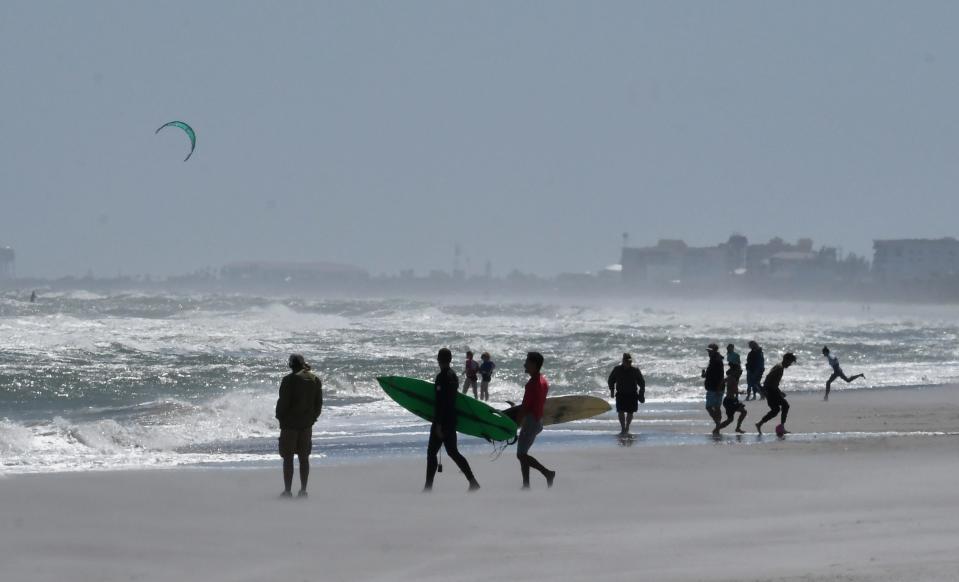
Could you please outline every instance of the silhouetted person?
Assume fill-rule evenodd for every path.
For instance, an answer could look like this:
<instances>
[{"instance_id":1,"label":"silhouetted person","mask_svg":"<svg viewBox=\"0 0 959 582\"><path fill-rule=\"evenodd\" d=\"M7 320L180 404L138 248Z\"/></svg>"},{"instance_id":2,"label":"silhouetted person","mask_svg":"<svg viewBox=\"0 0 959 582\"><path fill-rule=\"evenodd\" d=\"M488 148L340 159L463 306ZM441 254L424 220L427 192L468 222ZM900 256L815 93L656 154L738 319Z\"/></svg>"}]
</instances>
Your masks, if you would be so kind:
<instances>
[{"instance_id":1,"label":"silhouetted person","mask_svg":"<svg viewBox=\"0 0 959 582\"><path fill-rule=\"evenodd\" d=\"M31 293L30 297L29 302L32 303L36 302L37 296L37 294L35 290Z\"/></svg>"},{"instance_id":2,"label":"silhouetted person","mask_svg":"<svg viewBox=\"0 0 959 582\"><path fill-rule=\"evenodd\" d=\"M529 475L531 467L539 471L545 477L548 487L552 487L556 472L546 468L537 460L528 453L536 437L543 429L543 418L545 403L548 391L548 382L541 372L544 361L543 356L537 352L529 352L524 363L524 370L531 377L525 386L523 401L518 412L517 418L520 429L517 441L517 457L521 466L523 489L529 489Z\"/></svg>"},{"instance_id":3,"label":"silhouetted person","mask_svg":"<svg viewBox=\"0 0 959 582\"><path fill-rule=\"evenodd\" d=\"M489 394L488 390L495 367L495 363L491 359L489 352L483 352L481 355L481 363L479 367L479 371L481 379L480 386L480 399L484 401L489 401Z\"/></svg>"},{"instance_id":4,"label":"silhouetted person","mask_svg":"<svg viewBox=\"0 0 959 582\"><path fill-rule=\"evenodd\" d=\"M781 416L780 423L783 427L784 433L788 433L785 429L785 424L790 406L779 387L783 376L784 370L797 361L796 358L791 352L787 352L783 357L782 362L774 366L766 376L763 386L766 396L766 401L770 411L755 425L758 433L762 434L761 426L781 412Z\"/></svg>"},{"instance_id":5,"label":"silhouetted person","mask_svg":"<svg viewBox=\"0 0 959 582\"><path fill-rule=\"evenodd\" d=\"M762 348L754 341L749 342L750 351L747 355L746 362L746 369L747 387L746 400L755 399L761 394L761 382L763 374L765 370L765 362Z\"/></svg>"},{"instance_id":6,"label":"silhouetted person","mask_svg":"<svg viewBox=\"0 0 959 582\"><path fill-rule=\"evenodd\" d=\"M275 414L280 423L279 452L283 460L283 474L285 488L281 496L290 497L294 472L293 456L297 456L299 460L300 478L301 487L298 495L304 498L307 494L307 485L310 467L309 458L312 448L312 427L320 415L322 408L322 382L311 370L301 354L293 354L289 356L288 365L292 371L282 379Z\"/></svg>"},{"instance_id":7,"label":"silhouetted person","mask_svg":"<svg viewBox=\"0 0 959 582\"><path fill-rule=\"evenodd\" d=\"M443 348L438 351L437 360L440 370L435 379L435 397L434 419L431 426L427 452L427 470L424 491L431 491L438 466L437 455L441 446L444 447L449 457L453 460L468 479L470 492L480 488L467 461L459 452L457 446L457 416L455 401L459 387L458 378L451 368L452 354L449 349Z\"/></svg>"},{"instance_id":8,"label":"silhouetted person","mask_svg":"<svg viewBox=\"0 0 959 582\"><path fill-rule=\"evenodd\" d=\"M721 408L723 396L722 391L724 382L723 359L719 352L718 344L710 343L707 349L709 360L707 368L702 370L702 375L706 392L706 409L715 424L713 435L719 434L722 417Z\"/></svg>"},{"instance_id":9,"label":"silhouetted person","mask_svg":"<svg viewBox=\"0 0 959 582\"><path fill-rule=\"evenodd\" d=\"M827 381L824 399L827 402L832 383L835 379L840 378L846 382L849 383L859 378L865 378L865 374L857 374L850 377L846 376L840 366L839 361L837 356L831 355L828 347L824 346L821 353L826 357L832 369L833 373Z\"/></svg>"},{"instance_id":10,"label":"silhouetted person","mask_svg":"<svg viewBox=\"0 0 959 582\"><path fill-rule=\"evenodd\" d=\"M468 393L469 388L472 387L473 395L474 398L478 398L477 388L479 365L473 358L474 355L472 351L466 351L466 359L464 367L464 377L463 392L464 394Z\"/></svg>"},{"instance_id":11,"label":"silhouetted person","mask_svg":"<svg viewBox=\"0 0 959 582\"><path fill-rule=\"evenodd\" d=\"M732 423L734 414L739 413L738 421L735 431L741 434L745 432L742 429L742 423L747 414L746 407L739 399L738 378L741 373L737 371L730 365L725 381L726 391L722 404L727 416L726 420L720 424L719 429L724 428Z\"/></svg>"},{"instance_id":12,"label":"silhouetted person","mask_svg":"<svg viewBox=\"0 0 959 582\"><path fill-rule=\"evenodd\" d=\"M621 427L621 435L629 435L629 428L634 414L638 409L638 403L645 403L645 381L639 368L632 366L632 357L630 353L624 353L622 357L622 363L614 368L608 378L608 382L611 398L615 398L618 416Z\"/></svg>"}]
</instances>

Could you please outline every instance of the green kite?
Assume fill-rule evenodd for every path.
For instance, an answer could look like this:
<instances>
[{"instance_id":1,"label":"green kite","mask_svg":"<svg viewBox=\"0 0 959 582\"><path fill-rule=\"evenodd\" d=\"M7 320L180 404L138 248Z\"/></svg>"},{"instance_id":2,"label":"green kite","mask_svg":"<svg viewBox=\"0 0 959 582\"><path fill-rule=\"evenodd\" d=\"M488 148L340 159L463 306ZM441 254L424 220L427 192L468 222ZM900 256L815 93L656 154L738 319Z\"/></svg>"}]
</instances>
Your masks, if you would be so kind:
<instances>
[{"instance_id":1,"label":"green kite","mask_svg":"<svg viewBox=\"0 0 959 582\"><path fill-rule=\"evenodd\" d=\"M184 131L191 141L191 148L189 153L184 160L185 163L191 157L196 145L196 135L193 129L187 124L181 121L172 121L163 125L156 130L155 134L159 133L159 131L169 126L176 127Z\"/></svg>"}]
</instances>

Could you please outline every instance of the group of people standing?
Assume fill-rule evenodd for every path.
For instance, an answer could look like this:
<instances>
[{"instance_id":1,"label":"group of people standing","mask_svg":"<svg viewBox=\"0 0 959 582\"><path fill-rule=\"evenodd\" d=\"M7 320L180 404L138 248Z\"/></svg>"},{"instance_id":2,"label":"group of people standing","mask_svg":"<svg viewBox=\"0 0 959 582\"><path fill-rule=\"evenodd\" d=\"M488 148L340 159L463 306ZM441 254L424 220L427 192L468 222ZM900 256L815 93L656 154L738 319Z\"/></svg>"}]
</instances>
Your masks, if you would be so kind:
<instances>
[{"instance_id":1,"label":"group of people standing","mask_svg":"<svg viewBox=\"0 0 959 582\"><path fill-rule=\"evenodd\" d=\"M474 359L474 353L471 351L467 351L463 374L464 372L463 393L466 394L471 387L473 392L473 397L483 401L489 401L489 387L495 367L495 363L491 359L489 352L482 352L481 357L482 363L477 363ZM479 396L477 393L477 382L480 377L479 387Z\"/></svg>"}]
</instances>

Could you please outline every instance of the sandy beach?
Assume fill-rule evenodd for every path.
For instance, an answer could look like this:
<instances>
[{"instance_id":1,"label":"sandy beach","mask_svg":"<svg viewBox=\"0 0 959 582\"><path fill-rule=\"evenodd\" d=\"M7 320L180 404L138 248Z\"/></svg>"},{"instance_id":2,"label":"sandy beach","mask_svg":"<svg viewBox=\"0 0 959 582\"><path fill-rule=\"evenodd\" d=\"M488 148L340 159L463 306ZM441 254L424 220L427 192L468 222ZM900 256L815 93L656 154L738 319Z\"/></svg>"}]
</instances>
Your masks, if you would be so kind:
<instances>
[{"instance_id":1,"label":"sandy beach","mask_svg":"<svg viewBox=\"0 0 959 582\"><path fill-rule=\"evenodd\" d=\"M535 448L531 451L559 474L554 489L535 477L532 491L521 491L519 469L510 449L494 462L485 455L468 455L483 489L467 495L465 480L449 462L431 495L421 493L425 462L418 458L393 458L353 464L315 465L308 500L280 500L280 461L274 469L175 469L9 476L0 480L0 558L3 581L272 580L943 580L959 579L959 522L954 518L959 501L959 386L918 389L839 391L825 404L819 394L793 394L788 438L725 435L721 441L692 445L621 447L612 436L608 446ZM709 429L704 417L690 419L684 430ZM764 407L750 402L749 430ZM633 431L642 434L644 416L640 414Z\"/></svg>"}]
</instances>

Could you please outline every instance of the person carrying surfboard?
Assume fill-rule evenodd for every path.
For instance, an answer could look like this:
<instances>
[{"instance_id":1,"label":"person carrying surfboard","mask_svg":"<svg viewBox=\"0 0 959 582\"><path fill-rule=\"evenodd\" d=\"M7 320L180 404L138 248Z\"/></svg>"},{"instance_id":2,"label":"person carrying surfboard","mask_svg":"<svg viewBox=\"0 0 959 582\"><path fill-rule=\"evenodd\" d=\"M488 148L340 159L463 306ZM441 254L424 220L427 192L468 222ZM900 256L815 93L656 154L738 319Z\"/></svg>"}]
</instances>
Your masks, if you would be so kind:
<instances>
[{"instance_id":1,"label":"person carrying surfboard","mask_svg":"<svg viewBox=\"0 0 959 582\"><path fill-rule=\"evenodd\" d=\"M524 365L524 371L531 376L525 387L523 400L519 409L517 419L520 429L517 439L517 457L520 463L523 483L522 488L529 489L530 485L529 479L530 467L534 468L541 472L546 479L547 487L552 487L557 472L548 469L528 453L536 437L543 430L543 419L545 403L549 387L546 378L541 373L544 360L542 354L535 352L528 352Z\"/></svg>"},{"instance_id":2,"label":"person carrying surfboard","mask_svg":"<svg viewBox=\"0 0 959 582\"><path fill-rule=\"evenodd\" d=\"M611 398L615 398L618 416L621 427L620 436L629 435L629 430L634 414L638 409L638 403L645 403L645 381L640 369L632 366L632 355L627 352L622 355L622 363L614 368L608 378L608 382Z\"/></svg>"},{"instance_id":3,"label":"person carrying surfboard","mask_svg":"<svg viewBox=\"0 0 959 582\"><path fill-rule=\"evenodd\" d=\"M301 486L298 497L307 497L307 484L310 470L309 457L312 447L312 427L320 416L322 408L322 383L319 377L314 374L302 355L298 354L290 354L288 361L288 365L292 372L282 378L275 414L280 423L279 453L283 460L283 474L285 488L281 496L292 497L292 484L294 473L293 456L297 456L299 460L300 480Z\"/></svg>"},{"instance_id":4,"label":"person carrying surfboard","mask_svg":"<svg viewBox=\"0 0 959 582\"><path fill-rule=\"evenodd\" d=\"M427 451L427 470L424 491L431 491L438 466L438 453L441 446L445 448L447 454L457 465L469 481L469 491L474 491L480 488L467 461L457 449L457 416L455 401L459 387L458 378L451 368L452 354L449 349L443 348L438 351L437 360L440 370L435 379L434 385L436 392L434 419L431 425Z\"/></svg>"}]
</instances>

